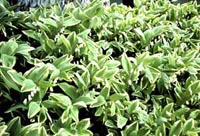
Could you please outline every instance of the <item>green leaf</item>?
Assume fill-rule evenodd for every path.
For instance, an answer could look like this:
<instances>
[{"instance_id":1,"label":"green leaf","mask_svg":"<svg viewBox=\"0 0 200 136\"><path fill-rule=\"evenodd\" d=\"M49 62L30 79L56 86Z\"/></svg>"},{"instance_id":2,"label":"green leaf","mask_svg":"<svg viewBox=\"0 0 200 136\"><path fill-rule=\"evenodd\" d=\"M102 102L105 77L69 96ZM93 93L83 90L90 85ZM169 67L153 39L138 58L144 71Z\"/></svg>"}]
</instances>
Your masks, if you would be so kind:
<instances>
[{"instance_id":1,"label":"green leaf","mask_svg":"<svg viewBox=\"0 0 200 136\"><path fill-rule=\"evenodd\" d=\"M47 65L43 65L39 67L34 67L28 71L27 72L26 74L25 72L26 78L31 79L36 83L37 83L42 80L44 80L48 77L49 73L49 66Z\"/></svg>"},{"instance_id":2,"label":"green leaf","mask_svg":"<svg viewBox=\"0 0 200 136\"><path fill-rule=\"evenodd\" d=\"M191 94L196 94L200 92L200 80L197 80L193 82L188 86L188 90L191 92L193 93Z\"/></svg>"},{"instance_id":3,"label":"green leaf","mask_svg":"<svg viewBox=\"0 0 200 136\"><path fill-rule=\"evenodd\" d=\"M0 52L1 54L14 55L15 52L18 47L18 44L15 42L17 41L15 41L12 39L10 40L4 44L2 45L0 49L1 49Z\"/></svg>"},{"instance_id":4,"label":"green leaf","mask_svg":"<svg viewBox=\"0 0 200 136\"><path fill-rule=\"evenodd\" d=\"M91 76L90 78L90 74L89 71L85 71L84 74L83 72L81 76L85 82L86 86L89 86L91 81L90 80Z\"/></svg>"},{"instance_id":5,"label":"green leaf","mask_svg":"<svg viewBox=\"0 0 200 136\"><path fill-rule=\"evenodd\" d=\"M200 110L194 110L196 111L192 111L190 114L190 118L191 118L195 119L199 117L200 113Z\"/></svg>"},{"instance_id":6,"label":"green leaf","mask_svg":"<svg viewBox=\"0 0 200 136\"><path fill-rule=\"evenodd\" d=\"M7 72L10 70L10 69L2 67L0 67L0 73L2 78L5 83L5 85L9 88L11 88L15 90L19 91L19 87L12 79Z\"/></svg>"},{"instance_id":7,"label":"green leaf","mask_svg":"<svg viewBox=\"0 0 200 136\"><path fill-rule=\"evenodd\" d=\"M69 130L62 128L61 127L56 135L57 136L69 136L73 135Z\"/></svg>"},{"instance_id":8,"label":"green leaf","mask_svg":"<svg viewBox=\"0 0 200 136\"><path fill-rule=\"evenodd\" d=\"M123 100L127 98L128 95L125 93L117 93L119 94L114 94L110 96L110 100L115 101L119 100Z\"/></svg>"},{"instance_id":9,"label":"green leaf","mask_svg":"<svg viewBox=\"0 0 200 136\"><path fill-rule=\"evenodd\" d=\"M55 108L57 106L57 102L53 100L44 100L42 103L43 106L47 108Z\"/></svg>"},{"instance_id":10,"label":"green leaf","mask_svg":"<svg viewBox=\"0 0 200 136\"><path fill-rule=\"evenodd\" d=\"M73 103L75 104L79 102L83 102L87 105L94 103L94 99L88 96L82 96L78 97L77 99L75 99Z\"/></svg>"},{"instance_id":11,"label":"green leaf","mask_svg":"<svg viewBox=\"0 0 200 136\"><path fill-rule=\"evenodd\" d=\"M36 85L33 81L29 79L25 79L22 83L21 92L24 92L22 93L26 92L35 91L36 87Z\"/></svg>"},{"instance_id":12,"label":"green leaf","mask_svg":"<svg viewBox=\"0 0 200 136\"><path fill-rule=\"evenodd\" d=\"M135 7L139 8L142 4L142 1L140 0L134 0L134 3Z\"/></svg>"},{"instance_id":13,"label":"green leaf","mask_svg":"<svg viewBox=\"0 0 200 136\"><path fill-rule=\"evenodd\" d=\"M120 115L117 115L117 127L121 129L125 126L128 120L128 119Z\"/></svg>"},{"instance_id":14,"label":"green leaf","mask_svg":"<svg viewBox=\"0 0 200 136\"><path fill-rule=\"evenodd\" d=\"M16 57L7 55L6 54L2 54L1 59L2 57L2 65L5 67L10 67L10 68L14 67L14 66L16 63Z\"/></svg>"},{"instance_id":15,"label":"green leaf","mask_svg":"<svg viewBox=\"0 0 200 136\"><path fill-rule=\"evenodd\" d=\"M38 115L38 120L40 123L44 123L47 119L47 109L43 107L40 109L39 117Z\"/></svg>"},{"instance_id":16,"label":"green leaf","mask_svg":"<svg viewBox=\"0 0 200 136\"><path fill-rule=\"evenodd\" d=\"M116 106L115 102L112 102L111 104L110 113L111 111L111 116L114 116L116 113Z\"/></svg>"},{"instance_id":17,"label":"green leaf","mask_svg":"<svg viewBox=\"0 0 200 136\"><path fill-rule=\"evenodd\" d=\"M95 100L97 101L90 106L92 108L101 106L105 104L106 102L104 97L100 95L98 97L97 96Z\"/></svg>"},{"instance_id":18,"label":"green leaf","mask_svg":"<svg viewBox=\"0 0 200 136\"><path fill-rule=\"evenodd\" d=\"M162 112L162 116L166 117L170 117L172 115L172 111L173 109L174 103L171 103L167 105L163 108Z\"/></svg>"},{"instance_id":19,"label":"green leaf","mask_svg":"<svg viewBox=\"0 0 200 136\"><path fill-rule=\"evenodd\" d=\"M77 106L73 106L70 108L70 112L71 114L70 115L72 118L76 123L79 122L79 110Z\"/></svg>"},{"instance_id":20,"label":"green leaf","mask_svg":"<svg viewBox=\"0 0 200 136\"><path fill-rule=\"evenodd\" d=\"M155 135L158 136L166 136L166 128L164 123L156 129L156 131Z\"/></svg>"},{"instance_id":21,"label":"green leaf","mask_svg":"<svg viewBox=\"0 0 200 136\"><path fill-rule=\"evenodd\" d=\"M78 39L77 41L77 36L75 32L73 32L69 34L67 38L69 41L73 49L74 47L75 49Z\"/></svg>"},{"instance_id":22,"label":"green leaf","mask_svg":"<svg viewBox=\"0 0 200 136\"><path fill-rule=\"evenodd\" d=\"M107 67L102 67L104 68L99 69L94 75L92 79L94 80L92 80L95 84L96 83L104 81L103 75L104 77L105 72L107 69ZM96 82L94 82L94 81L95 81Z\"/></svg>"},{"instance_id":23,"label":"green leaf","mask_svg":"<svg viewBox=\"0 0 200 136\"><path fill-rule=\"evenodd\" d=\"M90 126L90 119L88 118L84 119L82 119L77 125L77 129L80 130L85 130L89 128Z\"/></svg>"},{"instance_id":24,"label":"green leaf","mask_svg":"<svg viewBox=\"0 0 200 136\"><path fill-rule=\"evenodd\" d=\"M97 117L102 115L103 111L104 112L102 107L98 107L95 113L95 117L96 115Z\"/></svg>"},{"instance_id":25,"label":"green leaf","mask_svg":"<svg viewBox=\"0 0 200 136\"><path fill-rule=\"evenodd\" d=\"M17 111L18 109L22 109L23 110L27 109L27 106L23 104L19 104L11 106L8 110L5 111L5 113L9 113Z\"/></svg>"},{"instance_id":26,"label":"green leaf","mask_svg":"<svg viewBox=\"0 0 200 136\"><path fill-rule=\"evenodd\" d=\"M67 16L69 17L64 18L63 25L65 27L75 26L76 25L80 23L81 21L71 16Z\"/></svg>"},{"instance_id":27,"label":"green leaf","mask_svg":"<svg viewBox=\"0 0 200 136\"><path fill-rule=\"evenodd\" d=\"M35 32L37 31L31 30L24 30L26 31L22 31L25 35L35 40L39 41L40 40L39 35L40 37L39 33Z\"/></svg>"},{"instance_id":28,"label":"green leaf","mask_svg":"<svg viewBox=\"0 0 200 136\"><path fill-rule=\"evenodd\" d=\"M122 56L121 60L122 66L125 71L127 74L131 74L132 70L133 70L132 65L126 54L124 53Z\"/></svg>"},{"instance_id":29,"label":"green leaf","mask_svg":"<svg viewBox=\"0 0 200 136\"><path fill-rule=\"evenodd\" d=\"M61 73L59 69L55 68L53 68L52 71L50 78L50 80L53 80L57 78Z\"/></svg>"},{"instance_id":30,"label":"green leaf","mask_svg":"<svg viewBox=\"0 0 200 136\"><path fill-rule=\"evenodd\" d=\"M38 128L34 128L30 129L27 131L26 132L24 135L25 136L33 136L40 135L40 129Z\"/></svg>"},{"instance_id":31,"label":"green leaf","mask_svg":"<svg viewBox=\"0 0 200 136\"><path fill-rule=\"evenodd\" d=\"M110 86L109 85L105 85L102 89L100 93L100 95L101 95L106 99L109 97L110 93Z\"/></svg>"},{"instance_id":32,"label":"green leaf","mask_svg":"<svg viewBox=\"0 0 200 136\"><path fill-rule=\"evenodd\" d=\"M12 135L13 135L13 136L18 134L21 128L21 118L20 117L16 117L12 119L7 125L8 126L6 130L8 132Z\"/></svg>"},{"instance_id":33,"label":"green leaf","mask_svg":"<svg viewBox=\"0 0 200 136\"><path fill-rule=\"evenodd\" d=\"M21 85L22 85L24 80L25 80L25 77L21 75L23 74L16 72L18 71L12 70L8 70L7 72L10 77L16 84Z\"/></svg>"},{"instance_id":34,"label":"green leaf","mask_svg":"<svg viewBox=\"0 0 200 136\"><path fill-rule=\"evenodd\" d=\"M182 116L188 113L189 110L190 112L190 108L184 107L181 108L175 111L175 113L176 117L181 118L182 118Z\"/></svg>"},{"instance_id":35,"label":"green leaf","mask_svg":"<svg viewBox=\"0 0 200 136\"><path fill-rule=\"evenodd\" d=\"M69 97L60 93L51 93L50 95L50 99L56 101L58 106L59 106L64 109L68 108L68 105L69 107L72 103Z\"/></svg>"},{"instance_id":36,"label":"green leaf","mask_svg":"<svg viewBox=\"0 0 200 136\"><path fill-rule=\"evenodd\" d=\"M200 135L196 132L188 131L187 135L190 136L198 136Z\"/></svg>"},{"instance_id":37,"label":"green leaf","mask_svg":"<svg viewBox=\"0 0 200 136\"><path fill-rule=\"evenodd\" d=\"M28 118L33 118L38 112L39 114L40 109L40 105L39 104L35 102L31 102L29 105L28 114Z\"/></svg>"},{"instance_id":38,"label":"green leaf","mask_svg":"<svg viewBox=\"0 0 200 136\"><path fill-rule=\"evenodd\" d=\"M115 60L111 60L107 61L104 65L106 66L110 69L115 68L119 66L120 66L120 62Z\"/></svg>"},{"instance_id":39,"label":"green leaf","mask_svg":"<svg viewBox=\"0 0 200 136\"><path fill-rule=\"evenodd\" d=\"M180 121L176 121L170 129L169 136L179 136L181 134L182 128L183 125L181 121L179 120Z\"/></svg>"},{"instance_id":40,"label":"green leaf","mask_svg":"<svg viewBox=\"0 0 200 136\"><path fill-rule=\"evenodd\" d=\"M77 90L77 88L65 82L66 83L60 83L59 86L63 91L64 93L68 95L68 96L72 98L72 100L78 97Z\"/></svg>"},{"instance_id":41,"label":"green leaf","mask_svg":"<svg viewBox=\"0 0 200 136\"><path fill-rule=\"evenodd\" d=\"M32 123L32 124L25 126L21 129L18 135L29 136L34 136L35 134L38 135L39 133L39 128L42 126L38 123Z\"/></svg>"},{"instance_id":42,"label":"green leaf","mask_svg":"<svg viewBox=\"0 0 200 136\"><path fill-rule=\"evenodd\" d=\"M159 26L155 26L157 27L151 28L149 29L144 32L144 36L146 40L144 44L143 42L142 44L147 45L149 45L152 40L152 39L156 37L164 32L168 31L170 27L169 26L161 25Z\"/></svg>"},{"instance_id":43,"label":"green leaf","mask_svg":"<svg viewBox=\"0 0 200 136\"><path fill-rule=\"evenodd\" d=\"M125 130L125 134L127 134L124 136L130 136L133 132L133 131L137 132L139 128L139 125L137 121L136 121L132 123L131 124L126 126Z\"/></svg>"},{"instance_id":44,"label":"green leaf","mask_svg":"<svg viewBox=\"0 0 200 136\"><path fill-rule=\"evenodd\" d=\"M141 43L146 43L146 40L144 34L140 28L135 28L134 30L139 37L140 37Z\"/></svg>"},{"instance_id":45,"label":"green leaf","mask_svg":"<svg viewBox=\"0 0 200 136\"><path fill-rule=\"evenodd\" d=\"M108 127L113 128L117 128L117 127L113 122L112 120L106 120L105 125Z\"/></svg>"},{"instance_id":46,"label":"green leaf","mask_svg":"<svg viewBox=\"0 0 200 136\"><path fill-rule=\"evenodd\" d=\"M87 108L87 104L84 102L82 101L80 101L73 104L75 106Z\"/></svg>"},{"instance_id":47,"label":"green leaf","mask_svg":"<svg viewBox=\"0 0 200 136\"><path fill-rule=\"evenodd\" d=\"M151 83L157 82L156 81L160 75L160 71L159 70L149 66L147 67L146 67L145 71L145 75Z\"/></svg>"},{"instance_id":48,"label":"green leaf","mask_svg":"<svg viewBox=\"0 0 200 136\"><path fill-rule=\"evenodd\" d=\"M128 106L128 110L127 108L128 112L128 113L132 113L136 110L138 109L140 101L139 103L139 100L136 100L132 101Z\"/></svg>"},{"instance_id":49,"label":"green leaf","mask_svg":"<svg viewBox=\"0 0 200 136\"><path fill-rule=\"evenodd\" d=\"M139 129L139 130L137 134L137 136L148 136L151 131L148 129L143 128Z\"/></svg>"},{"instance_id":50,"label":"green leaf","mask_svg":"<svg viewBox=\"0 0 200 136\"><path fill-rule=\"evenodd\" d=\"M114 77L119 71L119 69L117 68L109 70L107 70L105 71L103 76L101 77L104 79L110 79Z\"/></svg>"},{"instance_id":51,"label":"green leaf","mask_svg":"<svg viewBox=\"0 0 200 136\"><path fill-rule=\"evenodd\" d=\"M87 86L85 82L82 77L81 77L79 73L75 73L75 74L77 78L75 81L74 79L74 81L78 87L84 89L82 88L87 88Z\"/></svg>"},{"instance_id":52,"label":"green leaf","mask_svg":"<svg viewBox=\"0 0 200 136\"><path fill-rule=\"evenodd\" d=\"M68 121L69 117L69 109L67 109L62 113L61 120L62 123L66 123Z\"/></svg>"},{"instance_id":53,"label":"green leaf","mask_svg":"<svg viewBox=\"0 0 200 136\"><path fill-rule=\"evenodd\" d=\"M40 21L37 21L36 20L35 25L40 26L40 29L44 31L42 32L46 32L51 33L52 32L50 28L46 25ZM40 38L41 34L39 32L38 38ZM36 32L36 34L37 34L37 33Z\"/></svg>"},{"instance_id":54,"label":"green leaf","mask_svg":"<svg viewBox=\"0 0 200 136\"><path fill-rule=\"evenodd\" d=\"M40 130L40 136L48 136L46 129L46 128L42 126Z\"/></svg>"},{"instance_id":55,"label":"green leaf","mask_svg":"<svg viewBox=\"0 0 200 136\"><path fill-rule=\"evenodd\" d=\"M161 54L148 55L150 54L148 52L144 52L144 53L139 56L141 57L137 56L139 57L136 59L141 58L140 62L142 60L144 65L146 66L150 64L154 64L155 66L155 68L160 65L161 65L162 61L161 63Z\"/></svg>"},{"instance_id":56,"label":"green leaf","mask_svg":"<svg viewBox=\"0 0 200 136\"><path fill-rule=\"evenodd\" d=\"M77 135L82 136L92 136L94 134L89 130L79 130L77 133Z\"/></svg>"},{"instance_id":57,"label":"green leaf","mask_svg":"<svg viewBox=\"0 0 200 136\"><path fill-rule=\"evenodd\" d=\"M190 119L186 121L183 126L183 134L187 134L187 132L192 130L194 127L194 120L192 119Z\"/></svg>"},{"instance_id":58,"label":"green leaf","mask_svg":"<svg viewBox=\"0 0 200 136\"><path fill-rule=\"evenodd\" d=\"M65 52L69 54L73 53L72 52L72 47L70 42L64 35L60 35L58 38L59 43L58 41L58 43L62 44L63 43L65 48Z\"/></svg>"},{"instance_id":59,"label":"green leaf","mask_svg":"<svg viewBox=\"0 0 200 136\"><path fill-rule=\"evenodd\" d=\"M101 2L93 1L93 3L89 4L85 10L84 11L84 12L87 16L91 18L95 16L100 16L101 12L102 14L104 10L103 7L103 6Z\"/></svg>"},{"instance_id":60,"label":"green leaf","mask_svg":"<svg viewBox=\"0 0 200 136\"><path fill-rule=\"evenodd\" d=\"M0 135L3 136L6 132L7 126L6 125L2 125L1 127L0 125Z\"/></svg>"},{"instance_id":61,"label":"green leaf","mask_svg":"<svg viewBox=\"0 0 200 136\"><path fill-rule=\"evenodd\" d=\"M68 55L64 55L61 57L56 59L53 63L54 66L61 71L68 71L74 68L75 66L75 65L70 63L70 62L72 59L72 57L68 57Z\"/></svg>"},{"instance_id":62,"label":"green leaf","mask_svg":"<svg viewBox=\"0 0 200 136\"><path fill-rule=\"evenodd\" d=\"M43 24L44 22L45 25L49 25L55 27L57 27L57 22L54 20L50 18L39 18L40 22L41 20Z\"/></svg>"},{"instance_id":63,"label":"green leaf","mask_svg":"<svg viewBox=\"0 0 200 136\"><path fill-rule=\"evenodd\" d=\"M35 48L30 46L27 44L19 44L19 46L16 50L15 53L18 54L22 54L23 56L30 55L29 52L34 50Z\"/></svg>"},{"instance_id":64,"label":"green leaf","mask_svg":"<svg viewBox=\"0 0 200 136\"><path fill-rule=\"evenodd\" d=\"M193 68L195 67L189 66L188 67L188 71L190 74L194 74L194 75L198 73L197 69Z\"/></svg>"},{"instance_id":65,"label":"green leaf","mask_svg":"<svg viewBox=\"0 0 200 136\"><path fill-rule=\"evenodd\" d=\"M53 46L50 46L53 44L49 44L50 39L49 38L48 34L46 32L42 32L39 38L40 38L40 41L42 49L47 53L52 51L53 50Z\"/></svg>"}]
</instances>

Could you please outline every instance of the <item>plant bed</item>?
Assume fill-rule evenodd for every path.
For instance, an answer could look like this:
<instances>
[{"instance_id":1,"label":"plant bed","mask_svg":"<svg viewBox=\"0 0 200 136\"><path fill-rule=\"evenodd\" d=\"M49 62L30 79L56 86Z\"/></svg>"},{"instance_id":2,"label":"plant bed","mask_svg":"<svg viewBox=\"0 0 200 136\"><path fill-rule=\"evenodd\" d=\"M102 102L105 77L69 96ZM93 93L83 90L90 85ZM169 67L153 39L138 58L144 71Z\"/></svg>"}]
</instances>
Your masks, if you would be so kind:
<instances>
[{"instance_id":1,"label":"plant bed","mask_svg":"<svg viewBox=\"0 0 200 136\"><path fill-rule=\"evenodd\" d=\"M200 78L199 72L200 68L200 39L200 6L196 3L187 3L180 5L173 5L167 0L134 0L134 8L113 4L108 8L103 8L103 3L95 1L84 7L68 4L61 10L58 5L43 6L25 11L14 12L14 7L10 6L5 0L1 0L0 7L0 117L0 135L27 136L31 135L80 136L100 135L117 136L185 136L198 136L200 132Z\"/></svg>"}]
</instances>

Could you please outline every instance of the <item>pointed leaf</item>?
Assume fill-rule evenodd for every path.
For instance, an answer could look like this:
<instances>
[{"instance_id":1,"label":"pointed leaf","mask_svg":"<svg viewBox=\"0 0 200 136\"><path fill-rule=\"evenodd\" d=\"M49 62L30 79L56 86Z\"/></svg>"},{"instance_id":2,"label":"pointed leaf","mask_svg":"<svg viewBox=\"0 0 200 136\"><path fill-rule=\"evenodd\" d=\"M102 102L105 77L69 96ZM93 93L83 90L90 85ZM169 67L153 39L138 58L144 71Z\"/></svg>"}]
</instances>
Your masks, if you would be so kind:
<instances>
[{"instance_id":1,"label":"pointed leaf","mask_svg":"<svg viewBox=\"0 0 200 136\"><path fill-rule=\"evenodd\" d=\"M27 92L34 91L36 87L36 85L33 81L29 79L25 79L22 83L21 93L22 92Z\"/></svg>"},{"instance_id":2,"label":"pointed leaf","mask_svg":"<svg viewBox=\"0 0 200 136\"><path fill-rule=\"evenodd\" d=\"M118 128L121 128L122 129L126 124L128 120L128 119L120 115L118 115L117 118L117 124Z\"/></svg>"},{"instance_id":3,"label":"pointed leaf","mask_svg":"<svg viewBox=\"0 0 200 136\"><path fill-rule=\"evenodd\" d=\"M169 136L179 136L182 130L182 126L183 126L181 121L179 120L180 121L176 121L170 129Z\"/></svg>"},{"instance_id":4,"label":"pointed leaf","mask_svg":"<svg viewBox=\"0 0 200 136\"><path fill-rule=\"evenodd\" d=\"M89 128L90 126L90 119L88 118L84 119L83 119L78 123L77 128L77 129L82 130L83 129L84 130Z\"/></svg>"},{"instance_id":5,"label":"pointed leaf","mask_svg":"<svg viewBox=\"0 0 200 136\"><path fill-rule=\"evenodd\" d=\"M29 105L28 114L28 118L33 118L38 112L39 114L40 109L40 105L39 104L35 102L31 102Z\"/></svg>"},{"instance_id":6,"label":"pointed leaf","mask_svg":"<svg viewBox=\"0 0 200 136\"><path fill-rule=\"evenodd\" d=\"M59 86L63 91L63 92L73 99L77 98L78 96L77 92L77 88L67 83L60 83Z\"/></svg>"},{"instance_id":7,"label":"pointed leaf","mask_svg":"<svg viewBox=\"0 0 200 136\"><path fill-rule=\"evenodd\" d=\"M72 103L69 97L60 93L51 93L50 95L50 99L56 101L58 106L59 106L64 109L68 108L68 105L69 107Z\"/></svg>"},{"instance_id":8,"label":"pointed leaf","mask_svg":"<svg viewBox=\"0 0 200 136\"><path fill-rule=\"evenodd\" d=\"M187 120L184 124L183 129L183 134L187 134L187 132L192 130L194 127L194 120L192 119Z\"/></svg>"},{"instance_id":9,"label":"pointed leaf","mask_svg":"<svg viewBox=\"0 0 200 136\"><path fill-rule=\"evenodd\" d=\"M130 74L132 70L132 65L126 54L124 53L122 56L121 61L123 69L125 70L127 74Z\"/></svg>"},{"instance_id":10,"label":"pointed leaf","mask_svg":"<svg viewBox=\"0 0 200 136\"><path fill-rule=\"evenodd\" d=\"M71 16L67 16L69 17L64 18L63 26L65 27L74 26L80 23L81 21Z\"/></svg>"}]
</instances>

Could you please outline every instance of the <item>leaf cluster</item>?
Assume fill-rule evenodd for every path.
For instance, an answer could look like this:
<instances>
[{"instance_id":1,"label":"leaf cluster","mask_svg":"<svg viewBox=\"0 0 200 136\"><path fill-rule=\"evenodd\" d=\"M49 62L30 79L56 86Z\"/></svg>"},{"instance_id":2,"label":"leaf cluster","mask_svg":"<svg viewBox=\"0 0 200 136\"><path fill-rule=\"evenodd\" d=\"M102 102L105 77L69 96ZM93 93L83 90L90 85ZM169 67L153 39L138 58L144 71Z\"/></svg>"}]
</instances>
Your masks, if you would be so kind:
<instances>
[{"instance_id":1,"label":"leaf cluster","mask_svg":"<svg viewBox=\"0 0 200 136\"><path fill-rule=\"evenodd\" d=\"M25 11L14 12L14 7L9 5L6 0L1 0L0 7L0 96L0 135L27 136L31 135L80 136L100 135L117 136L177 136L181 135L192 136L198 136L200 132L200 105L200 54L200 21L199 17L200 7L197 3L187 3L180 5L173 5L167 0L134 0L135 4L134 9L121 5L112 4L110 8L104 8L102 2L94 1L84 7L68 4L62 9L59 5L43 6Z\"/></svg>"}]
</instances>

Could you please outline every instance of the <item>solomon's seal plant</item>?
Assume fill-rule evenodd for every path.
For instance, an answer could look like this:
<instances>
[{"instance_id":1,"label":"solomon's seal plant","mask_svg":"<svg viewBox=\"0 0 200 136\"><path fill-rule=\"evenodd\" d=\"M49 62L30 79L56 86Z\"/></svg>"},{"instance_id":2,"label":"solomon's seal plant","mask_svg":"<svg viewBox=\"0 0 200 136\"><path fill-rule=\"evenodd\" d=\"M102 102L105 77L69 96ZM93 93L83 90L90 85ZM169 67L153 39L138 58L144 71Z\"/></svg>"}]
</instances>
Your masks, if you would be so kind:
<instances>
[{"instance_id":1,"label":"solomon's seal plant","mask_svg":"<svg viewBox=\"0 0 200 136\"><path fill-rule=\"evenodd\" d=\"M174 5L167 0L134 0L134 8L113 4L108 8L104 8L102 2L94 1L83 7L71 3L62 8L58 5L42 6L24 11L15 12L15 6L10 6L6 0L0 0L0 108L0 135L21 136L38 135L45 136L49 135L62 136L89 136L93 135L124 136L198 136L200 132L200 74L200 46L200 6L195 2L189 2L184 4Z\"/></svg>"}]
</instances>

